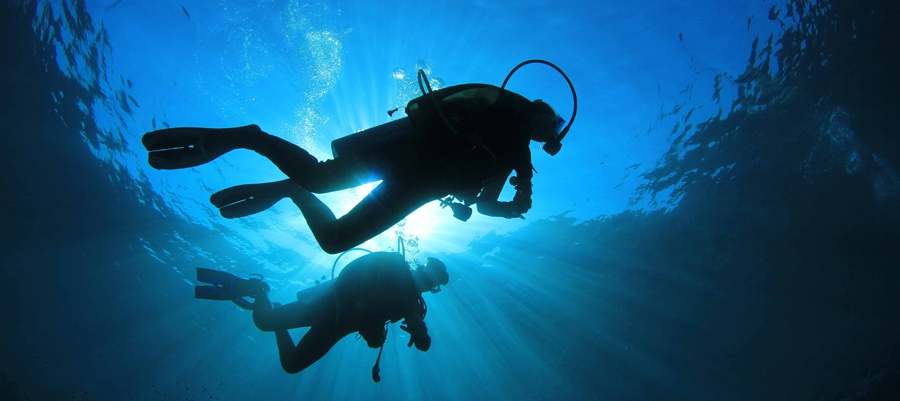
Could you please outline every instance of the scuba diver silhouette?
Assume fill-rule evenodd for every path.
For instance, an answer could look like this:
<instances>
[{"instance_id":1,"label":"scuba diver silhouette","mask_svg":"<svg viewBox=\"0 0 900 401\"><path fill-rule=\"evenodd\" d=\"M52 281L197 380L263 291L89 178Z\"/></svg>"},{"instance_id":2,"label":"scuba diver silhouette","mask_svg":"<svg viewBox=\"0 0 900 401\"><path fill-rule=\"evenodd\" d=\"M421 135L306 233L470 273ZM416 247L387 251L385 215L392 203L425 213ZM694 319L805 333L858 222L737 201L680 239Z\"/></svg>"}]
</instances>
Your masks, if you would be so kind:
<instances>
[{"instance_id":1,"label":"scuba diver silhouette","mask_svg":"<svg viewBox=\"0 0 900 401\"><path fill-rule=\"evenodd\" d=\"M386 339L387 322L394 323L403 320L401 328L411 336L407 347L415 346L421 351L427 351L432 343L424 321L427 309L421 294L427 291L434 293L440 292L440 287L449 283L449 275L443 262L434 258L427 258L426 263L412 270L401 254L396 252L374 252L354 260L345 267L337 278L315 285L297 293L297 301L284 305L270 302L268 295L269 287L261 278L242 279L225 272L201 268L197 268L198 282L212 284L195 286L195 297L200 299L231 300L242 307L253 311L253 321L260 330L275 333L281 366L288 373L298 373L322 358L340 339L354 332L359 332L369 347L381 349ZM287 330L301 327L310 328L296 345ZM379 382L380 350L372 373L374 381ZM244 298L248 296L255 299L252 303Z\"/></svg>"},{"instance_id":2,"label":"scuba diver silhouette","mask_svg":"<svg viewBox=\"0 0 900 401\"><path fill-rule=\"evenodd\" d=\"M317 241L325 252L335 254L351 248L383 232L426 203L438 199L444 207L449 206L457 218L464 221L471 215L471 204L483 215L520 219L532 206L532 167L529 145L531 140L545 143L543 149L553 156L558 152L577 112L577 98L571 81L557 66L542 60L529 60L514 67L500 87L484 84L465 84L432 91L423 71L419 71L419 85L424 95L407 103L405 117L331 142L334 159L321 162L300 147L264 132L256 125L221 129L199 128L171 128L146 133L141 141L149 152L148 163L156 169L182 169L205 164L234 149L249 149L269 159L289 178L281 181L232 187L213 194L210 200L225 218L242 217L263 211L287 196L297 205ZM532 101L503 88L518 68L531 63L542 63L554 68L567 80L575 104L569 125L548 104L539 99ZM339 218L313 194L347 189L379 180L380 184L345 215ZM510 202L497 201L503 187L513 171L509 181L517 190Z\"/></svg>"}]
</instances>

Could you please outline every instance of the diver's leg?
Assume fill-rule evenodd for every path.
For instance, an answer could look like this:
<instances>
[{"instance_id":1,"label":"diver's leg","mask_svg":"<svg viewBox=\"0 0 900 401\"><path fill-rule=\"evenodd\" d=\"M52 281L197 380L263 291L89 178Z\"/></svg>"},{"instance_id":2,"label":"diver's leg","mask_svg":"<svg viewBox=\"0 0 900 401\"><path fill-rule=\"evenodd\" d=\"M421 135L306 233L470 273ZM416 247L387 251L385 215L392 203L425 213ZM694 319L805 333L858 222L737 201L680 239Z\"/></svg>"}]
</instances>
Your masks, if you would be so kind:
<instances>
[{"instance_id":1,"label":"diver's leg","mask_svg":"<svg viewBox=\"0 0 900 401\"><path fill-rule=\"evenodd\" d=\"M320 162L301 147L285 140L260 131L259 134L250 136L243 141L240 147L251 150L267 158L294 182L309 191L316 193L325 193L350 188L381 179L376 170L375 166L370 165L365 158L354 156Z\"/></svg>"},{"instance_id":2,"label":"diver's leg","mask_svg":"<svg viewBox=\"0 0 900 401\"><path fill-rule=\"evenodd\" d=\"M295 347L289 333L285 330L276 331L276 341L279 351L280 362L285 371L292 374L300 372L320 359L342 338L347 335L350 331L339 331L334 323L314 324Z\"/></svg>"},{"instance_id":3,"label":"diver's leg","mask_svg":"<svg viewBox=\"0 0 900 401\"><path fill-rule=\"evenodd\" d=\"M295 302L276 307L273 304L267 296L257 296L253 304L253 321L259 330L268 332L280 330L284 330L302 327L301 323L302 317L310 312L303 304L299 305Z\"/></svg>"},{"instance_id":4,"label":"diver's leg","mask_svg":"<svg viewBox=\"0 0 900 401\"><path fill-rule=\"evenodd\" d=\"M381 179L374 167L368 164L378 161L372 158L353 155L337 160L321 162L297 145L264 132L256 124L240 127L217 129L188 127L184 128L173 128L149 132L143 136L142 141L149 153L148 160L152 167L159 169L178 169L198 166L209 162L230 151L241 148L251 150L267 158L296 183L310 191L318 193L329 192L353 187Z\"/></svg>"},{"instance_id":5,"label":"diver's leg","mask_svg":"<svg viewBox=\"0 0 900 401\"><path fill-rule=\"evenodd\" d=\"M222 216L229 219L249 216L263 211L273 206L282 199L288 197L299 185L289 178L280 181L267 183L238 185L214 193L210 198L210 202L219 209Z\"/></svg>"},{"instance_id":6,"label":"diver's leg","mask_svg":"<svg viewBox=\"0 0 900 401\"><path fill-rule=\"evenodd\" d=\"M428 185L422 185L409 182L392 182L386 179L344 216L337 218L328 207L312 194L301 189L296 190L291 196L306 220L314 236L324 251L330 254L340 253L357 245L383 232L426 203L439 197L438 193L427 190Z\"/></svg>"},{"instance_id":7,"label":"diver's leg","mask_svg":"<svg viewBox=\"0 0 900 401\"><path fill-rule=\"evenodd\" d=\"M234 139L244 137L255 132L261 132L256 125L242 127L218 129L191 127L167 128L146 133L142 138L142 142L148 153L148 161L151 166L157 169L171 170L198 166L209 162L237 147Z\"/></svg>"},{"instance_id":8,"label":"diver's leg","mask_svg":"<svg viewBox=\"0 0 900 401\"><path fill-rule=\"evenodd\" d=\"M281 306L274 307L267 294L263 296L257 296L253 306L253 320L258 329L268 332L312 326L315 322L334 318L335 303L332 280L306 289L298 294L298 301Z\"/></svg>"}]
</instances>

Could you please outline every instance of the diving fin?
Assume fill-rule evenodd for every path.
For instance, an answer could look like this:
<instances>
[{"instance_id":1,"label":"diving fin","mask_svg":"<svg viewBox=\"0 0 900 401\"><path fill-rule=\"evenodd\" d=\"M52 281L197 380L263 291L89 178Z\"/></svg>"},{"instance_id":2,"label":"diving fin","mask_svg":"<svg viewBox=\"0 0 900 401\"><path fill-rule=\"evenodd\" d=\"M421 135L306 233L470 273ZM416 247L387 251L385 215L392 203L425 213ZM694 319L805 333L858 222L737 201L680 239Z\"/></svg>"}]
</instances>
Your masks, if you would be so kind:
<instances>
[{"instance_id":1,"label":"diving fin","mask_svg":"<svg viewBox=\"0 0 900 401\"><path fill-rule=\"evenodd\" d=\"M249 279L243 279L226 272L202 268L197 267L197 281L211 285L199 285L195 286L195 298L199 299L222 300L229 300L233 301L240 306L246 309L251 304L242 297L249 296L254 297L263 292L268 292L270 288L268 284L262 281L262 276L258 279L253 278ZM245 305L239 303L241 300Z\"/></svg>"},{"instance_id":2,"label":"diving fin","mask_svg":"<svg viewBox=\"0 0 900 401\"><path fill-rule=\"evenodd\" d=\"M210 202L219 209L222 216L230 219L248 216L261 212L271 207L282 199L288 196L299 186L290 179L280 181L258 184L248 184L231 187L213 194L210 198Z\"/></svg>"},{"instance_id":3,"label":"diving fin","mask_svg":"<svg viewBox=\"0 0 900 401\"><path fill-rule=\"evenodd\" d=\"M234 138L245 133L262 132L256 124L242 127L219 129L186 127L182 128L171 128L153 131L145 134L142 139L143 146L149 151L148 162L154 168L164 170L170 170L194 167L207 163L236 148Z\"/></svg>"}]
</instances>

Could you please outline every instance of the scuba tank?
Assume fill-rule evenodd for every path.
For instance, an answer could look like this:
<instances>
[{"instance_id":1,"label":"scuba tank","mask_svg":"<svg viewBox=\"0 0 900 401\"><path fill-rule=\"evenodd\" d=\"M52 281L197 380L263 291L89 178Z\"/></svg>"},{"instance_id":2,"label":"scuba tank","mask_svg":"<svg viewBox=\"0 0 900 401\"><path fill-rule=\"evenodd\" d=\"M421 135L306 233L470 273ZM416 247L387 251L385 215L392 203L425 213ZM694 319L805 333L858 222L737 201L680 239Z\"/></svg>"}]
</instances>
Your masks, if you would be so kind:
<instances>
[{"instance_id":1,"label":"scuba tank","mask_svg":"<svg viewBox=\"0 0 900 401\"><path fill-rule=\"evenodd\" d=\"M408 136L413 133L413 127L408 117L406 117L380 125L340 138L333 140L331 144L333 158L337 158L341 156L347 156L375 146L379 147L389 145Z\"/></svg>"},{"instance_id":2,"label":"scuba tank","mask_svg":"<svg viewBox=\"0 0 900 401\"><path fill-rule=\"evenodd\" d=\"M376 147L388 146L407 137L415 131L415 130L408 116L400 119L390 122L332 141L332 150L333 158L356 153ZM418 71L418 83L423 96L412 100L410 104L425 97L429 98L443 124L453 136L458 136L456 129L450 123L439 106L437 99L433 96L429 96L433 91L423 70ZM387 112L392 116L398 109L393 109Z\"/></svg>"}]
</instances>

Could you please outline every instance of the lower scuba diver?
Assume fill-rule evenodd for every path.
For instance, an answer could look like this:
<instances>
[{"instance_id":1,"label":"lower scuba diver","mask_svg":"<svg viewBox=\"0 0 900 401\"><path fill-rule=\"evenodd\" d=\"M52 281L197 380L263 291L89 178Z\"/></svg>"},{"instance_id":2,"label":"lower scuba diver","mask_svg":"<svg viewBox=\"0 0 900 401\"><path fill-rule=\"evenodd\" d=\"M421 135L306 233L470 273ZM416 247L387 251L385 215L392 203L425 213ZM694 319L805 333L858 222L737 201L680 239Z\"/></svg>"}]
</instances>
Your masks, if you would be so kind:
<instances>
[{"instance_id":1,"label":"lower scuba diver","mask_svg":"<svg viewBox=\"0 0 900 401\"><path fill-rule=\"evenodd\" d=\"M370 348L382 348L387 335L387 322L395 323L403 319L401 329L410 334L409 344L424 352L430 348L431 339L424 321L427 309L422 293L427 292L438 293L450 280L445 264L436 258L427 258L425 264L412 269L401 254L396 252L375 252L363 256L349 263L336 278L297 292L297 301L283 305L271 302L268 295L269 286L260 278L241 279L226 272L197 268L198 281L209 284L195 286L195 297L200 299L231 300L242 307L253 311L253 321L259 330L275 333L281 366L288 373L298 373L322 358L342 338L357 331ZM287 330L302 327L310 328L296 345ZM373 372L373 380L380 381L379 373L380 351ZM254 302L248 301L243 297L252 297Z\"/></svg>"},{"instance_id":2,"label":"lower scuba diver","mask_svg":"<svg viewBox=\"0 0 900 401\"><path fill-rule=\"evenodd\" d=\"M410 101L405 109L407 116L331 142L334 159L320 161L300 147L263 131L256 125L222 129L200 128L171 128L149 132L142 138L151 167L165 170L189 168L207 163L232 150L245 148L266 157L289 178L280 181L231 187L213 194L210 200L225 218L245 217L267 209L282 199L289 198L296 204L321 248L330 255L343 252L383 232L426 203L441 199L441 206L450 206L457 218L467 220L473 204L482 215L507 218L521 218L531 207L533 168L529 146L531 141L544 143L544 150L555 156L574 118L577 105L574 88L566 76L576 105L568 126L547 102L531 100L503 88L485 84L464 84L427 92L422 88L423 96ZM379 184L344 216L337 219L330 208L313 195L348 189L380 180ZM511 201L499 201L499 196L508 178L517 191ZM531 60L517 66L507 77L507 81L518 68L530 62L541 62L559 68L541 60ZM419 71L420 87L425 74Z\"/></svg>"}]
</instances>

